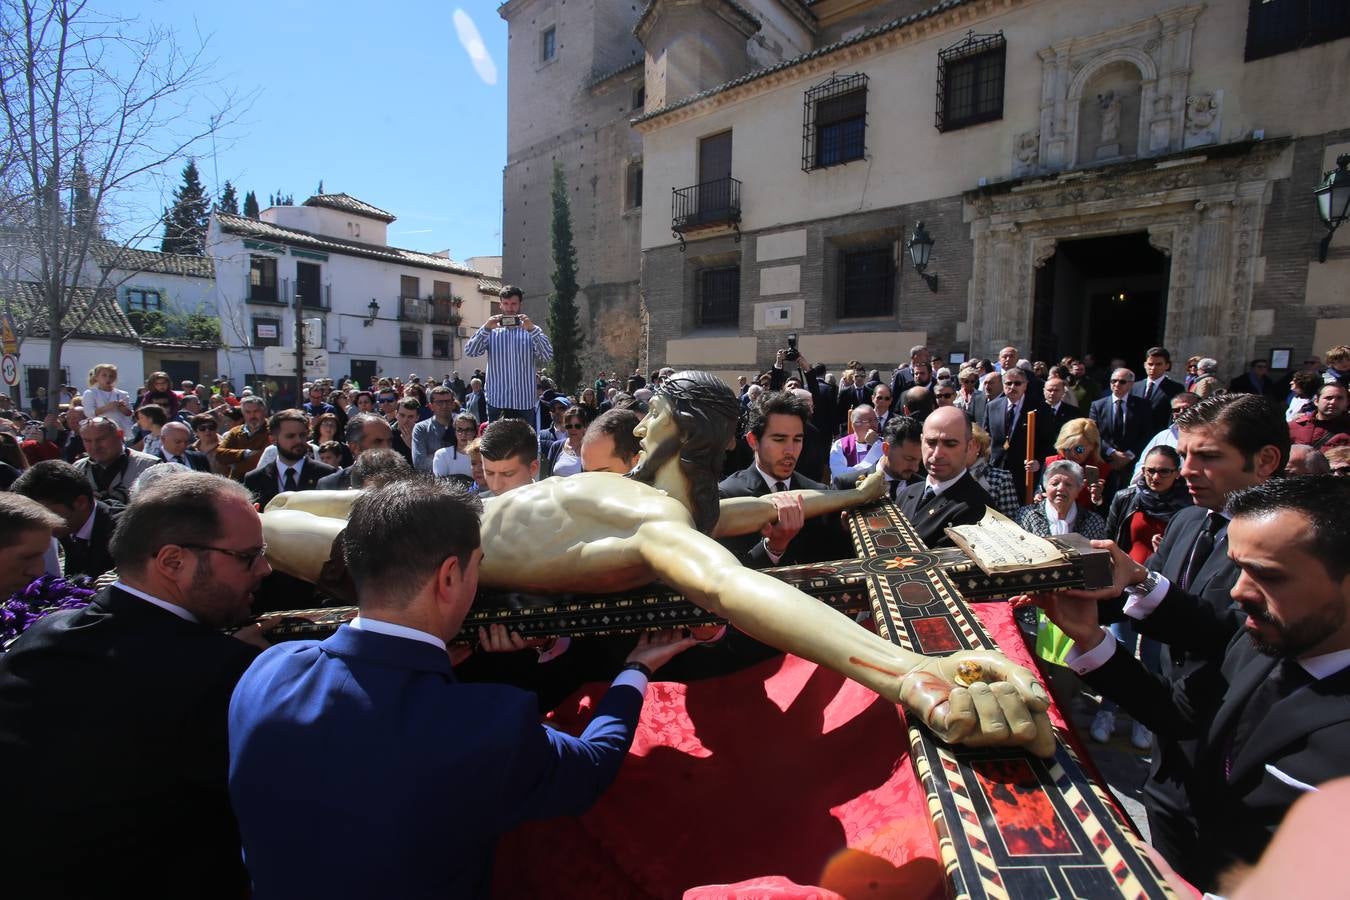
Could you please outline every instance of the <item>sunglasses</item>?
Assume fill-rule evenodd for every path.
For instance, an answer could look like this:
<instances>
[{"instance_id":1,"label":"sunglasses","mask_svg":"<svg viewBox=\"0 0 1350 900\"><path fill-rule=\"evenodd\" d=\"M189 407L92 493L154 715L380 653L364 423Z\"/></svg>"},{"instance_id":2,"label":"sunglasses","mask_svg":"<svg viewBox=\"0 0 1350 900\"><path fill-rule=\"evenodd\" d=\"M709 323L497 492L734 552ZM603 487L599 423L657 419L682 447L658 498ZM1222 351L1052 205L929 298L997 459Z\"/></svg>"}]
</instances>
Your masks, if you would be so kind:
<instances>
[{"instance_id":1,"label":"sunglasses","mask_svg":"<svg viewBox=\"0 0 1350 900\"><path fill-rule=\"evenodd\" d=\"M585 431L586 426L580 423L577 423L568 423L564 426L566 431Z\"/></svg>"},{"instance_id":2,"label":"sunglasses","mask_svg":"<svg viewBox=\"0 0 1350 900\"><path fill-rule=\"evenodd\" d=\"M1071 452L1077 454L1083 454L1087 452L1087 447L1080 445L1066 448L1068 452Z\"/></svg>"},{"instance_id":3,"label":"sunglasses","mask_svg":"<svg viewBox=\"0 0 1350 900\"><path fill-rule=\"evenodd\" d=\"M1144 467L1142 471L1146 476L1155 477L1159 477L1176 474L1178 470L1173 468L1158 468Z\"/></svg>"},{"instance_id":4,"label":"sunglasses","mask_svg":"<svg viewBox=\"0 0 1350 900\"><path fill-rule=\"evenodd\" d=\"M1005 387L1014 387L1025 386L1026 382L1014 380L1015 381L1009 381L1005 380L1003 383Z\"/></svg>"},{"instance_id":5,"label":"sunglasses","mask_svg":"<svg viewBox=\"0 0 1350 900\"><path fill-rule=\"evenodd\" d=\"M954 392L937 392L937 397L943 399L953 399L955 395Z\"/></svg>"},{"instance_id":6,"label":"sunglasses","mask_svg":"<svg viewBox=\"0 0 1350 900\"><path fill-rule=\"evenodd\" d=\"M204 431L218 431L217 426L213 424L202 424L194 427L194 430L199 432Z\"/></svg>"},{"instance_id":7,"label":"sunglasses","mask_svg":"<svg viewBox=\"0 0 1350 900\"><path fill-rule=\"evenodd\" d=\"M1111 379L1110 382L1112 384L1129 384L1133 383L1133 379Z\"/></svg>"}]
</instances>

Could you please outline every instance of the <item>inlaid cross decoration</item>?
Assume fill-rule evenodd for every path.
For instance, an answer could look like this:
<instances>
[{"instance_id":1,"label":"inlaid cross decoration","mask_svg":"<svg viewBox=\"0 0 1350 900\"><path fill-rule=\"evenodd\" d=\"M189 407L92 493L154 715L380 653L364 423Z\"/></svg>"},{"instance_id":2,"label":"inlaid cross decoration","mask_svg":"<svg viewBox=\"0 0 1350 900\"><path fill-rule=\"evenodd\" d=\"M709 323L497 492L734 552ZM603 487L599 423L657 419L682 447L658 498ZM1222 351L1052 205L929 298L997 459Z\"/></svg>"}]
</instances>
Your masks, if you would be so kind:
<instances>
[{"instance_id":1,"label":"inlaid cross decoration","mask_svg":"<svg viewBox=\"0 0 1350 900\"><path fill-rule=\"evenodd\" d=\"M1041 759L1021 750L948 746L912 717L908 722L911 762L927 796L951 896L977 898L1175 898L1116 803L1088 775L1062 733L1052 759ZM890 499L842 514L856 554L854 559L764 570L835 608L850 614L870 613L881 636L911 651L937 657L966 649L998 649L968 606L967 601L1110 583L1104 556L1071 539L1051 538L1064 558L1060 562L987 573L961 548L929 549ZM658 584L643 590L609 595L530 598L480 593L460 635L470 641L481 626L500 623L528 638L615 634L715 623L716 617ZM280 612L268 626L272 640L323 637L357 614L354 606Z\"/></svg>"}]
</instances>

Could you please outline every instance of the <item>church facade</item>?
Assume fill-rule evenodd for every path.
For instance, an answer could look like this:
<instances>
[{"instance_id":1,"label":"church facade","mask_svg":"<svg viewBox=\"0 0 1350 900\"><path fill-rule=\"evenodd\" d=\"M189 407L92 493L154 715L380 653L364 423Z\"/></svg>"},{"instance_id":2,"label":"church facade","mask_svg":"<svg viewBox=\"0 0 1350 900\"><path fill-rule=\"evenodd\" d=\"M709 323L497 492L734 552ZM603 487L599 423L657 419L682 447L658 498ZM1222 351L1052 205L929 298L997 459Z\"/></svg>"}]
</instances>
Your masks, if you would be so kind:
<instances>
[{"instance_id":1,"label":"church facade","mask_svg":"<svg viewBox=\"0 0 1350 900\"><path fill-rule=\"evenodd\" d=\"M697 366L730 375L764 369L794 331L807 358L836 366L854 358L884 368L905 359L910 344L927 343L946 361L991 354L1009 342L1036 359L1083 352L1141 362L1143 348L1161 342L1177 357L1212 355L1233 375L1250 359L1286 349L1293 363L1350 339L1350 234L1336 233L1325 263L1317 260L1322 236L1312 192L1350 142L1350 13L1294 2L1126 0L1104 5L1057 0L946 0L941 3L767 0L654 0L641 10L634 31L643 48L646 110L636 118L647 201L641 212L641 292L649 318L648 365ZM919 222L932 241L927 268L918 272L907 249Z\"/></svg>"}]
</instances>

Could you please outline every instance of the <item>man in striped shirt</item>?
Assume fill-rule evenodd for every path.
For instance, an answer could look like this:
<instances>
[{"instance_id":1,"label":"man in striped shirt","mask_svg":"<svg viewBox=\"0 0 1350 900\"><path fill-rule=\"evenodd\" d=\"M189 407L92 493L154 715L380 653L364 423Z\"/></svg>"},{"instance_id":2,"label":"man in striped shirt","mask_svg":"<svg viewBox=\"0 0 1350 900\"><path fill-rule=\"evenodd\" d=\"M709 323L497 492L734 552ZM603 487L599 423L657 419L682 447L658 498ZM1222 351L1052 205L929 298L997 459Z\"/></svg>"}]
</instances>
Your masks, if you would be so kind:
<instances>
[{"instance_id":1,"label":"man in striped shirt","mask_svg":"<svg viewBox=\"0 0 1350 900\"><path fill-rule=\"evenodd\" d=\"M505 417L532 421L538 398L536 362L545 363L552 359L553 351L549 338L520 309L523 295L519 288L508 286L503 289L500 314L491 316L466 344L464 350L466 356L475 357L488 353L489 368L485 391L490 422Z\"/></svg>"}]
</instances>

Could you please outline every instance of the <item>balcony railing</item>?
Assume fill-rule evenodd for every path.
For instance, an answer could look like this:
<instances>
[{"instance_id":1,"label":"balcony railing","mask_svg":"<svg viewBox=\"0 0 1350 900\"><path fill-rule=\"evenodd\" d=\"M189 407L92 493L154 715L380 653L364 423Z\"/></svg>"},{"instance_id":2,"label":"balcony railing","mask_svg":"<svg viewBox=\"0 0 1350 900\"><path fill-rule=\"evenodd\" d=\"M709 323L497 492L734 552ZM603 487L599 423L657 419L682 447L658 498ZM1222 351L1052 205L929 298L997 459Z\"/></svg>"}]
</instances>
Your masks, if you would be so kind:
<instances>
[{"instance_id":1,"label":"balcony railing","mask_svg":"<svg viewBox=\"0 0 1350 900\"><path fill-rule=\"evenodd\" d=\"M419 322L424 323L430 321L432 301L410 297L400 297L399 307L400 311L400 319L404 321Z\"/></svg>"},{"instance_id":2,"label":"balcony railing","mask_svg":"<svg viewBox=\"0 0 1350 900\"><path fill-rule=\"evenodd\" d=\"M459 325L462 320L462 315L448 300L444 301L432 300L431 305L430 320L432 324L445 325Z\"/></svg>"},{"instance_id":3,"label":"balcony railing","mask_svg":"<svg viewBox=\"0 0 1350 900\"><path fill-rule=\"evenodd\" d=\"M307 296L300 292L297 286L297 292L300 296L301 305L303 309L327 310L331 308L331 285L324 285L318 288L318 297L313 297Z\"/></svg>"},{"instance_id":4,"label":"balcony railing","mask_svg":"<svg viewBox=\"0 0 1350 900\"><path fill-rule=\"evenodd\" d=\"M679 189L673 189L672 232L682 235L690 231L722 225L737 225L741 218L741 182L735 178L727 177Z\"/></svg>"}]
</instances>

